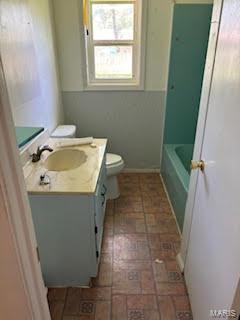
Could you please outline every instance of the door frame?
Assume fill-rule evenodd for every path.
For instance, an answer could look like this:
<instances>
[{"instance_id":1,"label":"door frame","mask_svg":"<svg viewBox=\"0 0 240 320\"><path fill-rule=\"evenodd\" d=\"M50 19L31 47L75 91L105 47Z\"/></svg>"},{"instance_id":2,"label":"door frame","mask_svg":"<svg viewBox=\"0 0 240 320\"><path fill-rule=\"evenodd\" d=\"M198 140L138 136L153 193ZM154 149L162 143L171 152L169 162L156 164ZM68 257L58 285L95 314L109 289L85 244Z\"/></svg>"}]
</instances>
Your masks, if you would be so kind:
<instances>
[{"instance_id":1,"label":"door frame","mask_svg":"<svg viewBox=\"0 0 240 320\"><path fill-rule=\"evenodd\" d=\"M0 148L1 152L0 163L0 182L1 192L0 196L4 204L4 212L1 212L7 219L14 245L14 256L17 260L17 264L16 268L21 276L21 282L23 286L23 290L22 294L27 298L29 313L29 319L40 320L51 320L50 316L46 294L46 289L44 285L36 248L36 241L29 202L19 155L19 151L17 146L14 125L4 72L1 57L0 58L0 140ZM19 319L22 319L21 314L18 314Z\"/></svg>"},{"instance_id":2,"label":"door frame","mask_svg":"<svg viewBox=\"0 0 240 320\"><path fill-rule=\"evenodd\" d=\"M215 58L221 17L223 2L223 0L214 0L213 10L209 35L209 40L204 73L198 119L195 141L193 156L193 159L200 160L202 149L209 102L210 93L211 89L213 72L215 63ZM183 273L186 260L191 230L196 190L199 173L199 169L191 172L190 179L188 196L186 204L185 215L182 237L181 247L180 252L177 256L177 260L181 270Z\"/></svg>"}]
</instances>

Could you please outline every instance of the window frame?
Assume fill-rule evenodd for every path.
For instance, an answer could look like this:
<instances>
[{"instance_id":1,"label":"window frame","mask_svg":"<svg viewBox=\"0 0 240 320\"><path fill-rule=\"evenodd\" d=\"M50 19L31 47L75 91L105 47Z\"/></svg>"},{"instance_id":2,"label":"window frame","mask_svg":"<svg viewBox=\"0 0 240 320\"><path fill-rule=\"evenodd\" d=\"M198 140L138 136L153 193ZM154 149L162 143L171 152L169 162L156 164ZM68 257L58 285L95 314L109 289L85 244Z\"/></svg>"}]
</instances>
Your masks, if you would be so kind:
<instances>
[{"instance_id":1,"label":"window frame","mask_svg":"<svg viewBox=\"0 0 240 320\"><path fill-rule=\"evenodd\" d=\"M83 53L85 61L84 66L84 90L96 91L97 90L125 90L144 90L145 66L145 52L146 30L147 1L141 0L87 0L87 8L89 15L89 19L88 26L85 26L82 20L83 36L82 42L83 44ZM134 40L93 40L93 26L91 5L97 3L103 4L134 3ZM133 78L129 79L95 79L94 47L98 45L110 46L113 45L131 45L133 48Z\"/></svg>"}]
</instances>

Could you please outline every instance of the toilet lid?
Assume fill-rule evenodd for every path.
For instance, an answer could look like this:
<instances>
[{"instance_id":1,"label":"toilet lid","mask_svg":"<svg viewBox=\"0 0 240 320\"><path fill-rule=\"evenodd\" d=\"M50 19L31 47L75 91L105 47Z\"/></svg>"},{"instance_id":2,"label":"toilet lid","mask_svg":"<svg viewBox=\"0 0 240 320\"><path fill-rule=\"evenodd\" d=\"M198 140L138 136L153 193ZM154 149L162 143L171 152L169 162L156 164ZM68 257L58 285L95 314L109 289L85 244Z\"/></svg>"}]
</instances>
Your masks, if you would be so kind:
<instances>
[{"instance_id":1,"label":"toilet lid","mask_svg":"<svg viewBox=\"0 0 240 320\"><path fill-rule=\"evenodd\" d=\"M51 135L51 137L57 138L61 138L63 137L68 138L66 137L71 137L75 134L76 130L76 126L74 125L60 125L55 129Z\"/></svg>"},{"instance_id":2,"label":"toilet lid","mask_svg":"<svg viewBox=\"0 0 240 320\"><path fill-rule=\"evenodd\" d=\"M122 162L122 160L121 156L115 154L109 153L107 153L106 158L106 165L108 166L115 165L121 162Z\"/></svg>"}]
</instances>

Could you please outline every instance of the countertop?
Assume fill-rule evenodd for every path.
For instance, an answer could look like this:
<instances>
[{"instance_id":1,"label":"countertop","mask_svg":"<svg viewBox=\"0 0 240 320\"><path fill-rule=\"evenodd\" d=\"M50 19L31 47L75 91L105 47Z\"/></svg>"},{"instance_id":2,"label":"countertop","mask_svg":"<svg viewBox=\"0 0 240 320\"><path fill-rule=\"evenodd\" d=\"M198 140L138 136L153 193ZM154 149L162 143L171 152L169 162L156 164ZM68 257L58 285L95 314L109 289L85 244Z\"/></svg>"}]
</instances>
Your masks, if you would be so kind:
<instances>
[{"instance_id":1,"label":"countertop","mask_svg":"<svg viewBox=\"0 0 240 320\"><path fill-rule=\"evenodd\" d=\"M72 142L77 142L78 139L52 139L50 138L44 143L52 147L54 151L61 150L67 148L80 150L84 151L87 157L86 162L79 167L78 168L65 171L48 171L44 166L44 162L51 153L47 151L43 152L40 161L35 163L28 161L23 168L28 194L48 194L46 195L55 194L94 194L96 189L98 179L104 158L107 143L107 139L94 139L95 148L91 147L91 145L86 145L72 146L61 148L58 145L59 142L68 140ZM50 178L51 184L43 186L39 184L40 179L40 175L46 173Z\"/></svg>"}]
</instances>

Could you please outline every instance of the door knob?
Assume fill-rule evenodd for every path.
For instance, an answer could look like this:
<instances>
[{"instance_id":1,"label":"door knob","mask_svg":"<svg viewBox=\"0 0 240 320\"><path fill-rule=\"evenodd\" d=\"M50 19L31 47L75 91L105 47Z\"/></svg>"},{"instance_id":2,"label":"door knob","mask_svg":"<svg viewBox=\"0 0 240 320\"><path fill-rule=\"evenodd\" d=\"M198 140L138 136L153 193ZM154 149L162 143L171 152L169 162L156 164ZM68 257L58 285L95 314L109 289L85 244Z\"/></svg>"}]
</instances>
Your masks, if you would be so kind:
<instances>
[{"instance_id":1,"label":"door knob","mask_svg":"<svg viewBox=\"0 0 240 320\"><path fill-rule=\"evenodd\" d=\"M191 164L190 167L192 170L199 169L202 171L204 171L205 164L203 160L198 161L194 160L191 160Z\"/></svg>"}]
</instances>

